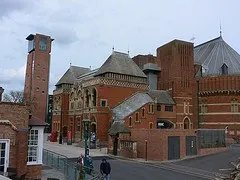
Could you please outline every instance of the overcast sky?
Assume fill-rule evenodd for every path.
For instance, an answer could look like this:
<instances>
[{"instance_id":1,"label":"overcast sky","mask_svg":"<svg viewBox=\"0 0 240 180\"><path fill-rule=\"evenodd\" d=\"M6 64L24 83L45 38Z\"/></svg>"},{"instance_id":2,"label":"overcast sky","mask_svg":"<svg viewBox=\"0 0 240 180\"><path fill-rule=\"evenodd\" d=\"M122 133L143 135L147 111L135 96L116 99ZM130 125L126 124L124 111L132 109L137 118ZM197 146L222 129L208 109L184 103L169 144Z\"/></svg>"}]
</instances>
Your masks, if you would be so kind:
<instances>
[{"instance_id":1,"label":"overcast sky","mask_svg":"<svg viewBox=\"0 0 240 180\"><path fill-rule=\"evenodd\" d=\"M240 4L240 0L141 0L40 0L36 1L28 0L0 0L0 86L3 86L7 91L12 90L22 90L24 86L25 68L27 53L27 48L28 42L24 39L30 34L39 33L49 35L55 39L52 46L50 74L50 93L52 93L54 86L59 79L69 67L70 63L77 66L96 68L100 67L111 53L113 45L116 51L127 52L129 48L131 58L132 57L139 54L156 54L156 48L174 39L178 39L189 41L193 36L197 39L194 40L195 45L208 41L219 36L220 26L221 21L224 40L240 54L240 47L239 39L240 29L240 14L239 10Z\"/></svg>"}]
</instances>

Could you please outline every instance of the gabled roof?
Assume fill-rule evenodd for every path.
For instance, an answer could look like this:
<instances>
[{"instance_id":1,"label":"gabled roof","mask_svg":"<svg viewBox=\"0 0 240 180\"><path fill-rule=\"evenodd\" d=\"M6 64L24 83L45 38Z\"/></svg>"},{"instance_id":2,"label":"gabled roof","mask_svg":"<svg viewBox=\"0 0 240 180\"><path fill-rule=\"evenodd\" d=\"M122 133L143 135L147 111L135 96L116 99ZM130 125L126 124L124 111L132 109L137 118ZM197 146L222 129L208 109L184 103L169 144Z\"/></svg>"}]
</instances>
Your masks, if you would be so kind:
<instances>
[{"instance_id":1,"label":"gabled roof","mask_svg":"<svg viewBox=\"0 0 240 180\"><path fill-rule=\"evenodd\" d=\"M90 69L88 68L74 66L70 66L70 67L61 78L57 83L56 86L63 84L74 84L74 83L76 80L76 78L90 71Z\"/></svg>"},{"instance_id":2,"label":"gabled roof","mask_svg":"<svg viewBox=\"0 0 240 180\"><path fill-rule=\"evenodd\" d=\"M175 103L171 97L168 91L160 90L149 90L148 93L151 97L153 99L157 101L157 103L162 104L174 105Z\"/></svg>"},{"instance_id":3,"label":"gabled roof","mask_svg":"<svg viewBox=\"0 0 240 180\"><path fill-rule=\"evenodd\" d=\"M209 76L220 75L223 73L222 72L221 68L223 64L226 64L228 68L228 74L231 75L240 74L240 55L223 40L222 36L219 37L199 45L194 48L194 58L195 64L199 64L200 65L204 68L203 72L203 76Z\"/></svg>"},{"instance_id":4,"label":"gabled roof","mask_svg":"<svg viewBox=\"0 0 240 180\"><path fill-rule=\"evenodd\" d=\"M142 77L146 78L146 76L133 60L130 58L128 54L123 53L114 51L108 58L105 62L99 69L97 73L94 75L96 76L110 72L113 73L128 75L130 75L138 77Z\"/></svg>"},{"instance_id":5,"label":"gabled roof","mask_svg":"<svg viewBox=\"0 0 240 180\"><path fill-rule=\"evenodd\" d=\"M112 125L111 126L111 127L108 132L109 132L109 135L116 135L118 133L129 133L130 131L128 127L127 128L124 122L125 121L114 121Z\"/></svg>"},{"instance_id":6,"label":"gabled roof","mask_svg":"<svg viewBox=\"0 0 240 180\"><path fill-rule=\"evenodd\" d=\"M154 102L152 98L146 93L136 93L128 99L127 99L117 106L112 109L113 115L113 120L116 121L124 121L125 118L140 108L144 105L151 102Z\"/></svg>"}]
</instances>

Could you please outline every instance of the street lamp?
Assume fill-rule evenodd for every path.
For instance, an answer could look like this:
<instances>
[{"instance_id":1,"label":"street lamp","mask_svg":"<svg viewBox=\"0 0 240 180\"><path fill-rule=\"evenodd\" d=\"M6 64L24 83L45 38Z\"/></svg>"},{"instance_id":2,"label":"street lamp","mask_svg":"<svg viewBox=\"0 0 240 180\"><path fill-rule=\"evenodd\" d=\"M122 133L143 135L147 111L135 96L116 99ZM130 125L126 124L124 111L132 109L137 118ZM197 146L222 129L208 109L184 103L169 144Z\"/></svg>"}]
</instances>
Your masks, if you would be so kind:
<instances>
[{"instance_id":1,"label":"street lamp","mask_svg":"<svg viewBox=\"0 0 240 180\"><path fill-rule=\"evenodd\" d=\"M89 156L89 148L88 144L89 134L89 129L90 119L86 118L88 119L83 119L84 132L85 149L84 163L85 173L86 171L89 175L90 174L93 168L93 165L92 160Z\"/></svg>"}]
</instances>

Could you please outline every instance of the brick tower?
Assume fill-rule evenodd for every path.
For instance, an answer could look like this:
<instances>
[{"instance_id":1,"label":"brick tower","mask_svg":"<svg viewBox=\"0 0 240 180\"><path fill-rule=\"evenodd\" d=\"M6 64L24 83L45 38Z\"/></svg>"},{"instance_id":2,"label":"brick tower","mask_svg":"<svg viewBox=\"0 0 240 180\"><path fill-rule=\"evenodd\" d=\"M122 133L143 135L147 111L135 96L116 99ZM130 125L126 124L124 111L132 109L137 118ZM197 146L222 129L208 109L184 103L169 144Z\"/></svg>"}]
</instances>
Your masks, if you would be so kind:
<instances>
[{"instance_id":1,"label":"brick tower","mask_svg":"<svg viewBox=\"0 0 240 180\"><path fill-rule=\"evenodd\" d=\"M44 121L45 121L46 117L47 101L48 96L49 80L50 59L51 47L51 42L54 40L49 36L38 34L35 35L31 34L26 38L28 41L28 52L26 70L25 82L24 93L24 98L26 103L31 105L30 110L32 115Z\"/></svg>"},{"instance_id":2,"label":"brick tower","mask_svg":"<svg viewBox=\"0 0 240 180\"><path fill-rule=\"evenodd\" d=\"M188 129L197 128L197 122L196 89L196 81L194 78L194 66L193 47L193 43L177 40L175 40L157 49L157 62L161 69L160 81L158 81L158 89L164 90L168 90L172 96L176 103L177 122L176 127L182 129Z\"/></svg>"}]
</instances>

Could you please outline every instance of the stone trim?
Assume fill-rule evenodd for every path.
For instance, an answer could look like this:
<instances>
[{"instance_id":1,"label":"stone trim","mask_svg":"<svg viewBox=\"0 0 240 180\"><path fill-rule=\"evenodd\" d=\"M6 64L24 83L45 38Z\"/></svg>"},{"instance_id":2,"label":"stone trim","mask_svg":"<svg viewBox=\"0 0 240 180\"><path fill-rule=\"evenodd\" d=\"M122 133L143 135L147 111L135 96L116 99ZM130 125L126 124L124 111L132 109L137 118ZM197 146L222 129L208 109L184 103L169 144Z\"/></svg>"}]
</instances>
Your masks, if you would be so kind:
<instances>
[{"instance_id":1,"label":"stone trim","mask_svg":"<svg viewBox=\"0 0 240 180\"><path fill-rule=\"evenodd\" d=\"M16 126L15 126L8 120L0 120L0 125L7 125L11 126L11 127L15 132L17 130Z\"/></svg>"}]
</instances>

